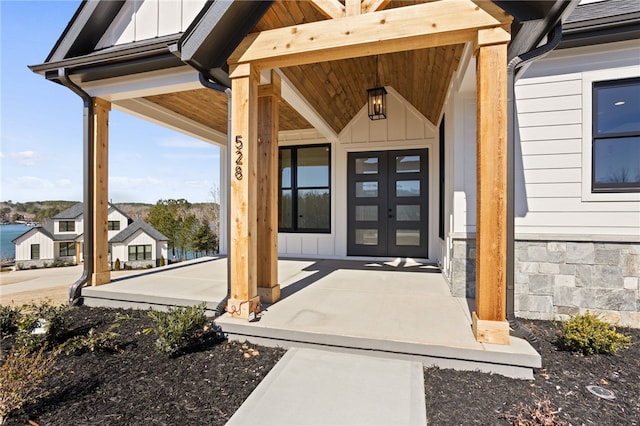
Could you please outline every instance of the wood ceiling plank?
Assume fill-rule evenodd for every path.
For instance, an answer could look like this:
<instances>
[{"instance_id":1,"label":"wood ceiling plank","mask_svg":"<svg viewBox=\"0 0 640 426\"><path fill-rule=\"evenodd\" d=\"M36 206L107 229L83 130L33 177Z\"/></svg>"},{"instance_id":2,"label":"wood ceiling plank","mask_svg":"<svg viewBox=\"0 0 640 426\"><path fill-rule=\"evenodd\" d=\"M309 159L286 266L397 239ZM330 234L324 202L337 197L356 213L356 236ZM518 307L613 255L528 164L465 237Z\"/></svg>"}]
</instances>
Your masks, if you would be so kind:
<instances>
[{"instance_id":1,"label":"wood ceiling plank","mask_svg":"<svg viewBox=\"0 0 640 426\"><path fill-rule=\"evenodd\" d=\"M337 0L311 0L311 4L323 15L327 18L332 19L338 18L346 16L346 9L344 5Z\"/></svg>"}]
</instances>

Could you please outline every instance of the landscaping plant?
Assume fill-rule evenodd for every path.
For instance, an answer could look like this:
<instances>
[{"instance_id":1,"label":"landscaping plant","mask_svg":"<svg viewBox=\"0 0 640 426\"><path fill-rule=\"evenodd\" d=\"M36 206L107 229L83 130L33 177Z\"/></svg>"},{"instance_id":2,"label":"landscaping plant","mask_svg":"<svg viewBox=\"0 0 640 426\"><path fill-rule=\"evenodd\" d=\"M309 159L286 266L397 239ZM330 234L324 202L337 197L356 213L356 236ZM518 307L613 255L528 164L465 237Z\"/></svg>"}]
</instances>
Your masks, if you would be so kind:
<instances>
[{"instance_id":1,"label":"landscaping plant","mask_svg":"<svg viewBox=\"0 0 640 426\"><path fill-rule=\"evenodd\" d=\"M559 412L553 409L549 400L542 401L538 400L534 407L524 405L522 402L513 407L517 414L508 414L502 416L507 418L513 426L565 426L569 424L555 415Z\"/></svg>"},{"instance_id":2,"label":"landscaping plant","mask_svg":"<svg viewBox=\"0 0 640 426\"><path fill-rule=\"evenodd\" d=\"M21 314L21 310L19 307L5 306L0 306L0 339L3 339L9 336L14 334L18 329L18 322Z\"/></svg>"},{"instance_id":3,"label":"landscaping plant","mask_svg":"<svg viewBox=\"0 0 640 426\"><path fill-rule=\"evenodd\" d=\"M54 351L45 353L45 347L41 346L37 352L31 352L28 348L24 347L11 350L3 361L0 367L0 424L3 424L7 416L12 412L19 409L27 402L32 403L38 399L47 396L48 391L41 386L51 373L58 351Z\"/></svg>"},{"instance_id":4,"label":"landscaping plant","mask_svg":"<svg viewBox=\"0 0 640 426\"><path fill-rule=\"evenodd\" d=\"M99 350L118 351L118 346L114 340L120 335L115 330L121 325L117 322L111 325L105 331L98 333L95 328L90 328L86 335L75 336L65 342L62 346L62 351L67 355L79 353L87 351L92 352Z\"/></svg>"},{"instance_id":5,"label":"landscaping plant","mask_svg":"<svg viewBox=\"0 0 640 426\"><path fill-rule=\"evenodd\" d=\"M172 355L176 353L193 339L202 336L208 329L206 328L208 320L205 315L206 303L204 302L198 305L186 307L170 307L167 312L162 312L151 309L148 314L153 319L153 326L142 331L146 334L152 333L157 336L155 346L158 351Z\"/></svg>"},{"instance_id":6,"label":"landscaping plant","mask_svg":"<svg viewBox=\"0 0 640 426\"><path fill-rule=\"evenodd\" d=\"M33 351L44 345L45 346L56 341L65 329L65 313L69 309L66 305L58 306L54 306L47 302L23 306L21 315L18 321L18 328L15 337L15 343L19 346L23 347L30 351Z\"/></svg>"},{"instance_id":7,"label":"landscaping plant","mask_svg":"<svg viewBox=\"0 0 640 426\"><path fill-rule=\"evenodd\" d=\"M629 347L631 343L630 337L616 331L615 327L611 326L597 316L588 312L578 315L563 323L559 344L562 349L571 351L580 352L586 355L597 353L604 354L610 354Z\"/></svg>"}]
</instances>

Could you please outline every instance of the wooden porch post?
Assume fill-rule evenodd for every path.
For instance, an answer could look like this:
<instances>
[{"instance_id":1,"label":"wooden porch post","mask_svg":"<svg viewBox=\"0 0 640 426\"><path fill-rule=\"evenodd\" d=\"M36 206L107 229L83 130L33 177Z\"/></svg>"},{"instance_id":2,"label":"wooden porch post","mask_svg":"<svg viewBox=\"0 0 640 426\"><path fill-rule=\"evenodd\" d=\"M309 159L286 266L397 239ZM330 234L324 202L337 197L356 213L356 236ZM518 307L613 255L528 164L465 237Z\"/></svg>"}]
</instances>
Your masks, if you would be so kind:
<instances>
[{"instance_id":1,"label":"wooden porch post","mask_svg":"<svg viewBox=\"0 0 640 426\"><path fill-rule=\"evenodd\" d=\"M270 76L270 84L258 86L258 152L257 171L258 175L257 236L257 277L258 293L260 300L269 303L273 303L280 299L280 289L277 272L278 252L277 244L278 234L278 153L279 101L281 89L281 83L280 76L272 70Z\"/></svg>"},{"instance_id":2,"label":"wooden porch post","mask_svg":"<svg viewBox=\"0 0 640 426\"><path fill-rule=\"evenodd\" d=\"M493 32L478 31L477 69L477 172L476 239L476 284L475 311L473 315L473 329L476 339L481 342L504 344L509 344L509 327L506 318L506 272L507 192L506 188L507 168L506 150L507 146L507 41L496 42Z\"/></svg>"},{"instance_id":3,"label":"wooden porch post","mask_svg":"<svg viewBox=\"0 0 640 426\"><path fill-rule=\"evenodd\" d=\"M249 318L250 313L259 311L259 297L257 291L257 196L256 174L257 158L257 123L258 103L257 90L259 75L255 67L250 64L244 64L236 67L230 74L232 81L232 139L231 143L230 196L230 241L228 259L231 284L231 296L227 305L227 311L233 318Z\"/></svg>"},{"instance_id":4,"label":"wooden porch post","mask_svg":"<svg viewBox=\"0 0 640 426\"><path fill-rule=\"evenodd\" d=\"M91 280L92 286L110 283L110 270L108 262L108 231L107 227L108 207L108 125L111 103L99 98L93 98L93 115L92 119L94 123L91 143L93 147L94 157L93 161L94 167L94 178L93 199L87 201L93 203L94 216L90 218L84 218L84 221L93 220L94 246L92 255L94 268Z\"/></svg>"}]
</instances>

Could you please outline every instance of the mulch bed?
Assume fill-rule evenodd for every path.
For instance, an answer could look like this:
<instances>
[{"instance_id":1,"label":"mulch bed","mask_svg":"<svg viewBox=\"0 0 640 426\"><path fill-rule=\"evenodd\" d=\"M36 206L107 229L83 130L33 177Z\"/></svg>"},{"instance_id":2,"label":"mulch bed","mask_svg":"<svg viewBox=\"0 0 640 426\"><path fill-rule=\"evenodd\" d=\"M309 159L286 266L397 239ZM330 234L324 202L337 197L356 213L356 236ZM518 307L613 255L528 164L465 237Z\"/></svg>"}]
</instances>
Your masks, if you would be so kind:
<instances>
[{"instance_id":1,"label":"mulch bed","mask_svg":"<svg viewBox=\"0 0 640 426\"><path fill-rule=\"evenodd\" d=\"M114 322L117 314L126 314L131 318L121 321L116 340L121 352L100 351L71 355L60 355L56 362L55 372L44 385L51 392L47 398L26 405L7 419L6 425L131 425L224 424L283 355L283 349L209 339L198 342L174 358L154 351L155 336L141 332L152 324L145 311L79 307L67 313L72 335L85 331L92 326L101 332ZM428 422L433 425L514 424L515 416L534 409L540 401L549 401L555 424L564 421L573 425L638 425L640 415L640 330L619 330L632 336L634 343L631 348L614 355L593 355L587 357L557 350L555 345L558 329L553 322L536 321L525 323L540 339L544 368L535 371L535 381L525 381L476 372L465 372L425 368L425 390ZM589 393L587 385L597 385L615 392L615 400L606 400ZM3 343L4 349L12 343L9 339Z\"/></svg>"}]
</instances>

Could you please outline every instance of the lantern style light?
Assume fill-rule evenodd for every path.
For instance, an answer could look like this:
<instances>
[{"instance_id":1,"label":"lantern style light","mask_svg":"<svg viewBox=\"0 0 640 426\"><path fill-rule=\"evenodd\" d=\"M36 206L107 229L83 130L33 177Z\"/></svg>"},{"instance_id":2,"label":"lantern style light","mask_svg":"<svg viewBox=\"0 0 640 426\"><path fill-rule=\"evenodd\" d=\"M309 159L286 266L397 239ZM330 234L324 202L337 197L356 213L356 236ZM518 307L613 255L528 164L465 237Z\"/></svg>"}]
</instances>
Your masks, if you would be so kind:
<instances>
[{"instance_id":1,"label":"lantern style light","mask_svg":"<svg viewBox=\"0 0 640 426\"><path fill-rule=\"evenodd\" d=\"M375 87L367 90L368 96L368 115L371 120L375 120L386 119L386 91L384 87Z\"/></svg>"}]
</instances>

